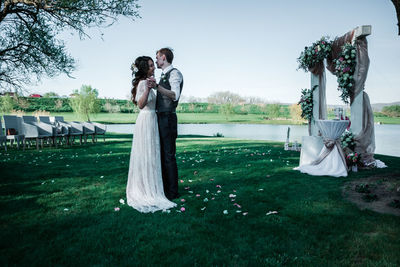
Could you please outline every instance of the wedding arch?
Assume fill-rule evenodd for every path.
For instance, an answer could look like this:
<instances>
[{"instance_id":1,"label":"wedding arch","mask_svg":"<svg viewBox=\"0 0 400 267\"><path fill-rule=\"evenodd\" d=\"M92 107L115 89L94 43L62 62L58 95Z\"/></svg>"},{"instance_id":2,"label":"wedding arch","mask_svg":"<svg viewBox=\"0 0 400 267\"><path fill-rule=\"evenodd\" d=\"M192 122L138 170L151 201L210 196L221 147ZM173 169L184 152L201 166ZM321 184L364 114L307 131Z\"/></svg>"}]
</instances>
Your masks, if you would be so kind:
<instances>
[{"instance_id":1,"label":"wedding arch","mask_svg":"<svg viewBox=\"0 0 400 267\"><path fill-rule=\"evenodd\" d=\"M327 118L326 95L326 77L325 68L329 70L332 74L338 75L339 67L342 61L351 64L354 57L353 71L337 80L345 81L348 91L342 91L342 100L349 102L351 107L351 130L354 135L355 146L354 151L361 155L361 162L366 166L372 166L377 163L374 158L375 146L374 123L373 113L368 95L364 90L370 62L368 55L367 36L371 34L371 25L365 25L356 28L330 42L323 37L318 43L315 43L311 51L313 55L308 58L308 70L311 74L312 107L312 112L310 115L310 138L307 143L308 149L312 154L319 150L319 146L323 146L322 141L319 137L318 129L315 120L324 120ZM344 72L350 71L351 67L345 67ZM300 55L311 54L309 50ZM354 53L354 56L351 54L344 54L345 52ZM338 84L339 89L345 85Z\"/></svg>"}]
</instances>

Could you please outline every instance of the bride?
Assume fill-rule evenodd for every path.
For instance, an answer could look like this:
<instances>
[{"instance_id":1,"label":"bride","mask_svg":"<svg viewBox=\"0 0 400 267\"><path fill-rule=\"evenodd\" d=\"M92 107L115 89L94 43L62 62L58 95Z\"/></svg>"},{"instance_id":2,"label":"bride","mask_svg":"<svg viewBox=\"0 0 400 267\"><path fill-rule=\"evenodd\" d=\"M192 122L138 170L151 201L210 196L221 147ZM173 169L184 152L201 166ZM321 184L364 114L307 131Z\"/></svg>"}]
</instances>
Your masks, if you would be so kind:
<instances>
[{"instance_id":1,"label":"bride","mask_svg":"<svg viewBox=\"0 0 400 267\"><path fill-rule=\"evenodd\" d=\"M132 101L137 105L140 110L135 125L128 177L126 192L128 205L141 212L154 212L160 210L164 210L177 206L174 202L169 201L165 196L163 187L160 154L160 142L157 118L155 110L156 100L155 92L148 86L147 78L153 77L155 68L153 60L145 55L137 58L131 68L134 77L132 81L133 86L132 91Z\"/></svg>"}]
</instances>

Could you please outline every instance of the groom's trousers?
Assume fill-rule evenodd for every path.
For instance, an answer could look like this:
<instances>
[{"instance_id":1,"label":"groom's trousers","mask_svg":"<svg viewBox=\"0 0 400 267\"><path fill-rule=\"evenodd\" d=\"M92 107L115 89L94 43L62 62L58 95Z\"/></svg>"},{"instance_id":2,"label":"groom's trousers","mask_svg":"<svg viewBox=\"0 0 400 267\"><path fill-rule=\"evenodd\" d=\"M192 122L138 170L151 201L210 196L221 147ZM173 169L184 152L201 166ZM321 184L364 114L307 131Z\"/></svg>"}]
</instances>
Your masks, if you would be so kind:
<instances>
[{"instance_id":1,"label":"groom's trousers","mask_svg":"<svg viewBox=\"0 0 400 267\"><path fill-rule=\"evenodd\" d=\"M178 190L178 172L176 160L176 149L177 127L177 118L176 113L168 112L158 112L158 122L160 137L161 162L162 166L162 174L164 189L165 196L169 199L174 199L179 197Z\"/></svg>"}]
</instances>

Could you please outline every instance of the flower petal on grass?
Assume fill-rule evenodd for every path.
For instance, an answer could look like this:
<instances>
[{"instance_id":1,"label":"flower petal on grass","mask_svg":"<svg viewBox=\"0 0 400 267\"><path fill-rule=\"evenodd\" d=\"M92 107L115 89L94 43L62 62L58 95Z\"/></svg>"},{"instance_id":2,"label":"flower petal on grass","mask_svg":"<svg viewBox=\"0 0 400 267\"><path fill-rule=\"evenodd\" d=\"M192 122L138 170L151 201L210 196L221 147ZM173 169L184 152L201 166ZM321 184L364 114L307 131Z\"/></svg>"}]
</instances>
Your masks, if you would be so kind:
<instances>
[{"instance_id":1,"label":"flower petal on grass","mask_svg":"<svg viewBox=\"0 0 400 267\"><path fill-rule=\"evenodd\" d=\"M119 207L115 207L114 210L114 211L118 212L116 211L120 211L120 208Z\"/></svg>"},{"instance_id":2,"label":"flower petal on grass","mask_svg":"<svg viewBox=\"0 0 400 267\"><path fill-rule=\"evenodd\" d=\"M223 214L227 215L225 214L228 214L228 212L229 211L225 210L224 209Z\"/></svg>"},{"instance_id":3,"label":"flower petal on grass","mask_svg":"<svg viewBox=\"0 0 400 267\"><path fill-rule=\"evenodd\" d=\"M230 194L229 197L231 198L235 198L237 196L233 194Z\"/></svg>"},{"instance_id":4,"label":"flower petal on grass","mask_svg":"<svg viewBox=\"0 0 400 267\"><path fill-rule=\"evenodd\" d=\"M119 201L121 204L125 204L125 203L124 199L120 199Z\"/></svg>"},{"instance_id":5,"label":"flower petal on grass","mask_svg":"<svg viewBox=\"0 0 400 267\"><path fill-rule=\"evenodd\" d=\"M208 198L205 198L204 197L203 202L208 202Z\"/></svg>"},{"instance_id":6,"label":"flower petal on grass","mask_svg":"<svg viewBox=\"0 0 400 267\"><path fill-rule=\"evenodd\" d=\"M205 207L201 208L201 210L203 211L207 208Z\"/></svg>"},{"instance_id":7,"label":"flower petal on grass","mask_svg":"<svg viewBox=\"0 0 400 267\"><path fill-rule=\"evenodd\" d=\"M243 215L244 216L248 215L248 212L244 212Z\"/></svg>"},{"instance_id":8,"label":"flower petal on grass","mask_svg":"<svg viewBox=\"0 0 400 267\"><path fill-rule=\"evenodd\" d=\"M185 207L181 207L180 210L181 212L185 212L186 208L185 210Z\"/></svg>"},{"instance_id":9,"label":"flower petal on grass","mask_svg":"<svg viewBox=\"0 0 400 267\"><path fill-rule=\"evenodd\" d=\"M270 211L266 213L267 216L270 215L274 214L278 214L278 212L276 211Z\"/></svg>"}]
</instances>

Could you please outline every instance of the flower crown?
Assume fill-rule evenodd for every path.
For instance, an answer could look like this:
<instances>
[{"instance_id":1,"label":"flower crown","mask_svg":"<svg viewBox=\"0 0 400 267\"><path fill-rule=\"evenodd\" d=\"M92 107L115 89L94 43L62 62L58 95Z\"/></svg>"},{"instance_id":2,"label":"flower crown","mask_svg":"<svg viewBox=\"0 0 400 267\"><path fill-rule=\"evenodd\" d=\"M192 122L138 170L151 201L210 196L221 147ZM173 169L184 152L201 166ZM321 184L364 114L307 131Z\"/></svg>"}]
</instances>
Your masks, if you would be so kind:
<instances>
[{"instance_id":1,"label":"flower crown","mask_svg":"<svg viewBox=\"0 0 400 267\"><path fill-rule=\"evenodd\" d=\"M131 66L132 76L134 76L138 71L138 69L134 63L133 62Z\"/></svg>"}]
</instances>

